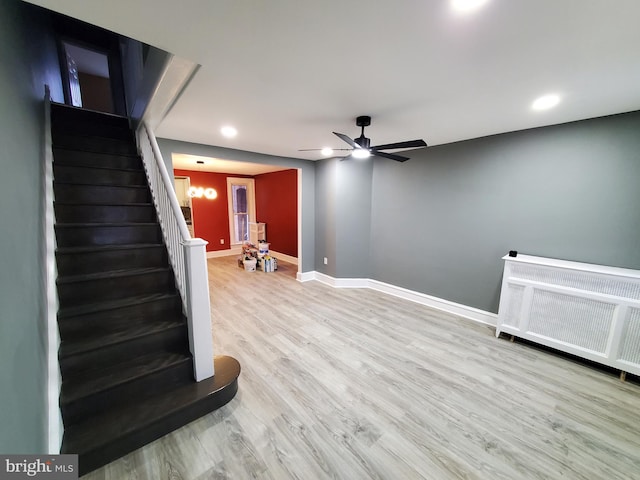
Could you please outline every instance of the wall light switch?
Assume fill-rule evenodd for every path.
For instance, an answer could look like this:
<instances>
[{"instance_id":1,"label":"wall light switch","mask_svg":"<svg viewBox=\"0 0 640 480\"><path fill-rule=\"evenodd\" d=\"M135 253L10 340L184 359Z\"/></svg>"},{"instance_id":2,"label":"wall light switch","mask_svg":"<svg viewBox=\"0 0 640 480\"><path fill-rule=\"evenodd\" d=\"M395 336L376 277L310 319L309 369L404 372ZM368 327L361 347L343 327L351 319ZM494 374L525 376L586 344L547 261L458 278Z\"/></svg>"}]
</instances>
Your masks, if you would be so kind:
<instances>
[{"instance_id":1,"label":"wall light switch","mask_svg":"<svg viewBox=\"0 0 640 480\"><path fill-rule=\"evenodd\" d=\"M328 263L328 258L326 257L324 257L324 264L327 265Z\"/></svg>"}]
</instances>

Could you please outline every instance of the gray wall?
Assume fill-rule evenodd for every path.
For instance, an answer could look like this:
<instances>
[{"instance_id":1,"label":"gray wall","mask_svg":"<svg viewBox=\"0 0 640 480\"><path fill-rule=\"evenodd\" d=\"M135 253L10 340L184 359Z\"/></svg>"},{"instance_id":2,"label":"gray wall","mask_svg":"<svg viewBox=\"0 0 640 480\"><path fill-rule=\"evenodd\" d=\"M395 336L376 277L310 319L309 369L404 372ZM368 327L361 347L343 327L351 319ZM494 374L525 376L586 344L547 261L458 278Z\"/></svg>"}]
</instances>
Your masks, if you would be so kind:
<instances>
[{"instance_id":1,"label":"gray wall","mask_svg":"<svg viewBox=\"0 0 640 480\"><path fill-rule=\"evenodd\" d=\"M316 270L327 275L337 278L370 278L371 210L373 163L371 160L358 161L354 160L342 161L336 158L316 161ZM323 263L325 256L328 260L327 266Z\"/></svg>"},{"instance_id":2,"label":"gray wall","mask_svg":"<svg viewBox=\"0 0 640 480\"><path fill-rule=\"evenodd\" d=\"M372 277L378 280L491 312L497 312L503 263L500 258L511 249L527 254L636 269L640 269L640 112L626 114L495 136L430 148L411 154L411 160L403 164L375 158L371 212L371 259Z\"/></svg>"},{"instance_id":3,"label":"gray wall","mask_svg":"<svg viewBox=\"0 0 640 480\"><path fill-rule=\"evenodd\" d=\"M337 277L348 278L371 278L370 264L371 224L371 206L373 165L372 161L357 161L338 161L336 169L336 252L337 262L336 271Z\"/></svg>"},{"instance_id":4,"label":"gray wall","mask_svg":"<svg viewBox=\"0 0 640 480\"><path fill-rule=\"evenodd\" d=\"M316 232L315 251L315 270L333 277L337 277L336 269L337 261L336 241L337 215L336 209L337 199L336 179L338 163L336 159L323 160L316 163L315 228ZM326 256L327 266L322 262Z\"/></svg>"},{"instance_id":5,"label":"gray wall","mask_svg":"<svg viewBox=\"0 0 640 480\"><path fill-rule=\"evenodd\" d=\"M42 241L43 203L41 181L44 83L50 84L53 99L63 101L56 49L46 14L41 9L13 0L3 0L0 5L0 121L0 167L3 173L0 177L0 219L3 225L0 243L0 453L46 453L46 361L42 275L43 268L41 258Z\"/></svg>"},{"instance_id":6,"label":"gray wall","mask_svg":"<svg viewBox=\"0 0 640 480\"><path fill-rule=\"evenodd\" d=\"M315 167L314 162L291 158L274 156L219 147L197 144L166 139L158 139L158 144L169 172L172 171L171 153L178 153L218 158L235 161L279 166L300 169L302 173L302 188L301 212L302 251L299 255L300 271L304 272L314 270L315 260Z\"/></svg>"}]
</instances>

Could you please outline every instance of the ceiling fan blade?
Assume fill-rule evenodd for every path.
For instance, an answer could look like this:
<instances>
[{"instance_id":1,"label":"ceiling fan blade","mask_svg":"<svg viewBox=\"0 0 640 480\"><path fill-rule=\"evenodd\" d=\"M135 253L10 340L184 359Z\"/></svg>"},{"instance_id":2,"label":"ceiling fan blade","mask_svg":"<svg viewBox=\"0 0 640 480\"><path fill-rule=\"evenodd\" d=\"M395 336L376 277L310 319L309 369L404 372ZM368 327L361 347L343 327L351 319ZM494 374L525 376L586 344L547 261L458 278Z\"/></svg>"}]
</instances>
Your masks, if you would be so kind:
<instances>
[{"instance_id":1,"label":"ceiling fan blade","mask_svg":"<svg viewBox=\"0 0 640 480\"><path fill-rule=\"evenodd\" d=\"M378 151L372 148L371 150L371 154L376 156L393 160L400 162L404 162L410 159L408 158L410 157L406 157L394 154L387 153Z\"/></svg>"},{"instance_id":2,"label":"ceiling fan blade","mask_svg":"<svg viewBox=\"0 0 640 480\"><path fill-rule=\"evenodd\" d=\"M334 132L333 133L345 142L354 148L362 148L361 146L356 143L356 142L346 135L340 133Z\"/></svg>"},{"instance_id":3,"label":"ceiling fan blade","mask_svg":"<svg viewBox=\"0 0 640 480\"><path fill-rule=\"evenodd\" d=\"M394 149L409 148L422 147L426 147L427 145L425 141L421 139L418 140L414 140L381 145L370 147L373 149L379 150L386 149Z\"/></svg>"}]
</instances>

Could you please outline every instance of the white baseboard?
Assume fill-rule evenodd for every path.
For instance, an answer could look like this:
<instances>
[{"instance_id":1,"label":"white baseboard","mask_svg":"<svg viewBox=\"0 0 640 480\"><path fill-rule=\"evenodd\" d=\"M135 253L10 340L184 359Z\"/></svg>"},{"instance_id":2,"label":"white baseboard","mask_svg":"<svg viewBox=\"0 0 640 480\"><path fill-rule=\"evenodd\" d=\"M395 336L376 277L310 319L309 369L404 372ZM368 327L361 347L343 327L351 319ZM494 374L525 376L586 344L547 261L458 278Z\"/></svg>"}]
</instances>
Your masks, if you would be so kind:
<instances>
[{"instance_id":1,"label":"white baseboard","mask_svg":"<svg viewBox=\"0 0 640 480\"><path fill-rule=\"evenodd\" d=\"M316 275L318 272L313 271L311 272L297 272L296 277L296 279L300 282L306 282L316 280Z\"/></svg>"},{"instance_id":2,"label":"white baseboard","mask_svg":"<svg viewBox=\"0 0 640 480\"><path fill-rule=\"evenodd\" d=\"M369 288L369 279L347 278L335 278L325 274L318 272L312 272L316 275L314 279L320 282L335 288Z\"/></svg>"},{"instance_id":3,"label":"white baseboard","mask_svg":"<svg viewBox=\"0 0 640 480\"><path fill-rule=\"evenodd\" d=\"M380 292L398 297L477 322L493 326L497 326L497 314L492 313L468 306L425 294L375 280L358 278L335 278L316 271L310 272L298 273L297 279L302 282L315 280L335 288L369 288Z\"/></svg>"},{"instance_id":4,"label":"white baseboard","mask_svg":"<svg viewBox=\"0 0 640 480\"><path fill-rule=\"evenodd\" d=\"M238 247L234 247L230 249L211 251L206 252L206 258L215 258L229 256L239 255L242 253L242 249L239 245Z\"/></svg>"},{"instance_id":5,"label":"white baseboard","mask_svg":"<svg viewBox=\"0 0 640 480\"><path fill-rule=\"evenodd\" d=\"M475 321L493 326L497 326L497 314L432 296L375 280L370 279L368 288L378 291L414 302L442 311L449 313Z\"/></svg>"},{"instance_id":6,"label":"white baseboard","mask_svg":"<svg viewBox=\"0 0 640 480\"><path fill-rule=\"evenodd\" d=\"M280 260L297 265L298 265L298 258L273 250L270 250L269 253L272 256Z\"/></svg>"}]
</instances>

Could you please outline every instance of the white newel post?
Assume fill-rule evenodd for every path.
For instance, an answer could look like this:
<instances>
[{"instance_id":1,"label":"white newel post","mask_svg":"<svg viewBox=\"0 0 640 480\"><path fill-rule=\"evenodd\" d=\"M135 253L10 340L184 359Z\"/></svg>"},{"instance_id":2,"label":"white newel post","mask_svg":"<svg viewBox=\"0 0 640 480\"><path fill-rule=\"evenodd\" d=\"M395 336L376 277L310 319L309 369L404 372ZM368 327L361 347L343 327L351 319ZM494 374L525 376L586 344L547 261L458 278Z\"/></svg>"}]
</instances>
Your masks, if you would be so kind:
<instances>
[{"instance_id":1,"label":"white newel post","mask_svg":"<svg viewBox=\"0 0 640 480\"><path fill-rule=\"evenodd\" d=\"M207 242L197 237L184 243L184 249L187 279L187 296L190 300L188 304L189 342L193 358L194 374L197 382L214 376L213 343L210 313L206 252Z\"/></svg>"}]
</instances>

